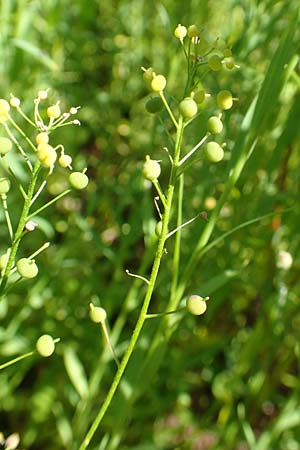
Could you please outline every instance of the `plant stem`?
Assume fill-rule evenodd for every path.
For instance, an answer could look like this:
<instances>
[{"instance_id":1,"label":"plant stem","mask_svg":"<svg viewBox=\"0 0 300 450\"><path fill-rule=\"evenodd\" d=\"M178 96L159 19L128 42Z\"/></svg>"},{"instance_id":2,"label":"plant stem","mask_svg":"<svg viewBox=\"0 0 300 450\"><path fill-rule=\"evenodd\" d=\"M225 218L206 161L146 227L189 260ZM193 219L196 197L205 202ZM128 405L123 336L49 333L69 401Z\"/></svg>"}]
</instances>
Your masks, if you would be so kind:
<instances>
[{"instance_id":1,"label":"plant stem","mask_svg":"<svg viewBox=\"0 0 300 450\"><path fill-rule=\"evenodd\" d=\"M11 241L13 240L13 233L12 226L8 209L7 204L7 198L6 194L1 194L1 199L3 207L5 217L9 234Z\"/></svg>"},{"instance_id":2,"label":"plant stem","mask_svg":"<svg viewBox=\"0 0 300 450\"><path fill-rule=\"evenodd\" d=\"M133 352L146 318L148 309L152 296L160 266L161 261L164 251L164 247L167 234L176 180L177 171L179 162L181 144L183 135L183 124L182 119L180 116L176 136L176 141L175 145L173 163L170 176L166 202L163 218L162 231L159 240L148 286L140 313L134 330L127 349L117 371L111 386L101 407L96 417L78 450L86 450L90 442L101 422L109 406L120 383L130 358Z\"/></svg>"},{"instance_id":3,"label":"plant stem","mask_svg":"<svg viewBox=\"0 0 300 450\"><path fill-rule=\"evenodd\" d=\"M0 286L0 298L3 293L5 289L14 261L18 248L23 233L24 227L28 219L28 215L30 207L30 205L34 192L35 185L37 180L38 173L40 168L40 163L41 162L37 161L33 168L32 176L30 181L26 198L25 197L23 208L18 225L16 232L15 232L10 254L4 273Z\"/></svg>"},{"instance_id":4,"label":"plant stem","mask_svg":"<svg viewBox=\"0 0 300 450\"><path fill-rule=\"evenodd\" d=\"M50 201L45 204L37 210L30 214L27 218L28 220L31 219L42 211L49 207L50 206L64 196L71 192L71 189L68 189L63 192L55 197Z\"/></svg>"}]
</instances>

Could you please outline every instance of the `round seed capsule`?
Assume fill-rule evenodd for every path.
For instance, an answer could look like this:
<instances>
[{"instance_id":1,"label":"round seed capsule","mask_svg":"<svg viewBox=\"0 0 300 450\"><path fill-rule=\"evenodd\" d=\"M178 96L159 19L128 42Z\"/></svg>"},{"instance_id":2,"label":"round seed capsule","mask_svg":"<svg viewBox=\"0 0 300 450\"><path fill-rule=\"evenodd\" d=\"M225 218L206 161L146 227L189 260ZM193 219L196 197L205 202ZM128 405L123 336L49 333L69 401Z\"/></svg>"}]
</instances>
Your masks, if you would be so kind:
<instances>
[{"instance_id":1,"label":"round seed capsule","mask_svg":"<svg viewBox=\"0 0 300 450\"><path fill-rule=\"evenodd\" d=\"M223 124L221 120L217 117L215 116L213 116L209 118L207 122L207 128L209 132L213 134L220 134L223 128Z\"/></svg>"},{"instance_id":2,"label":"round seed capsule","mask_svg":"<svg viewBox=\"0 0 300 450\"><path fill-rule=\"evenodd\" d=\"M212 55L208 60L208 66L209 66L211 70L216 71L220 71L222 68L222 59L217 55Z\"/></svg>"},{"instance_id":3,"label":"round seed capsule","mask_svg":"<svg viewBox=\"0 0 300 450\"><path fill-rule=\"evenodd\" d=\"M187 299L186 304L187 309L191 314L196 315L200 315L204 314L207 308L206 302L201 296L197 295L192 295Z\"/></svg>"},{"instance_id":4,"label":"round seed capsule","mask_svg":"<svg viewBox=\"0 0 300 450\"><path fill-rule=\"evenodd\" d=\"M5 137L0 137L0 155L5 155L11 150L12 146L12 141L9 139Z\"/></svg>"},{"instance_id":5,"label":"round seed capsule","mask_svg":"<svg viewBox=\"0 0 300 450\"><path fill-rule=\"evenodd\" d=\"M155 97L148 99L145 105L146 111L152 114L158 113L162 108L162 102L160 98L161 97Z\"/></svg>"},{"instance_id":6,"label":"round seed capsule","mask_svg":"<svg viewBox=\"0 0 300 450\"><path fill-rule=\"evenodd\" d=\"M218 162L222 160L224 156L224 151L221 146L217 143L212 141L207 144L205 148L205 153L207 158L210 162L214 162L214 163Z\"/></svg>"},{"instance_id":7,"label":"round seed capsule","mask_svg":"<svg viewBox=\"0 0 300 450\"><path fill-rule=\"evenodd\" d=\"M46 167L52 167L54 164L57 158L57 154L53 147L51 145L47 144L41 144L38 146L38 150L37 155L40 162Z\"/></svg>"},{"instance_id":8,"label":"round seed capsule","mask_svg":"<svg viewBox=\"0 0 300 450\"><path fill-rule=\"evenodd\" d=\"M150 84L151 88L154 92L160 92L164 90L166 86L166 78L162 75L154 75L152 80Z\"/></svg>"},{"instance_id":9,"label":"round seed capsule","mask_svg":"<svg viewBox=\"0 0 300 450\"><path fill-rule=\"evenodd\" d=\"M7 194L7 193L10 189L10 180L8 178L4 177L3 177L1 178L0 179L0 194Z\"/></svg>"},{"instance_id":10,"label":"round seed capsule","mask_svg":"<svg viewBox=\"0 0 300 450\"><path fill-rule=\"evenodd\" d=\"M58 161L59 165L64 168L70 167L72 162L72 157L66 154L62 154L59 158Z\"/></svg>"},{"instance_id":11,"label":"round seed capsule","mask_svg":"<svg viewBox=\"0 0 300 450\"><path fill-rule=\"evenodd\" d=\"M36 277L38 273L38 268L36 264L35 265L35 261L28 258L21 258L16 264L17 270L20 275L24 278L28 278L28 279Z\"/></svg>"},{"instance_id":12,"label":"round seed capsule","mask_svg":"<svg viewBox=\"0 0 300 450\"><path fill-rule=\"evenodd\" d=\"M38 145L43 144L48 144L49 140L49 136L46 132L42 132L38 134L35 139L36 139L36 142Z\"/></svg>"},{"instance_id":13,"label":"round seed capsule","mask_svg":"<svg viewBox=\"0 0 300 450\"><path fill-rule=\"evenodd\" d=\"M69 181L72 187L73 187L76 189L81 190L85 188L88 184L89 180L87 175L81 172L72 172L69 177Z\"/></svg>"},{"instance_id":14,"label":"round seed capsule","mask_svg":"<svg viewBox=\"0 0 300 450\"><path fill-rule=\"evenodd\" d=\"M196 103L199 104L203 103L203 102L205 99L205 91L202 89L199 90L194 93L194 94L193 98Z\"/></svg>"},{"instance_id":15,"label":"round seed capsule","mask_svg":"<svg viewBox=\"0 0 300 450\"><path fill-rule=\"evenodd\" d=\"M188 27L187 33L189 38L194 38L199 36L199 31L196 25L194 24Z\"/></svg>"},{"instance_id":16,"label":"round seed capsule","mask_svg":"<svg viewBox=\"0 0 300 450\"><path fill-rule=\"evenodd\" d=\"M61 112L60 108L58 104L54 105L53 105L47 108L47 114L49 118L53 118L54 119L58 118L61 114Z\"/></svg>"},{"instance_id":17,"label":"round seed capsule","mask_svg":"<svg viewBox=\"0 0 300 450\"><path fill-rule=\"evenodd\" d=\"M10 109L10 106L8 102L4 99L0 99L0 115L7 115Z\"/></svg>"},{"instance_id":18,"label":"round seed capsule","mask_svg":"<svg viewBox=\"0 0 300 450\"><path fill-rule=\"evenodd\" d=\"M152 67L147 68L149 69L144 70L143 75L144 80L149 83L152 81L154 75L154 71Z\"/></svg>"},{"instance_id":19,"label":"round seed capsule","mask_svg":"<svg viewBox=\"0 0 300 450\"><path fill-rule=\"evenodd\" d=\"M231 57L227 57L225 60L225 65L228 70L232 70L235 66L235 63L233 58Z\"/></svg>"},{"instance_id":20,"label":"round seed capsule","mask_svg":"<svg viewBox=\"0 0 300 450\"><path fill-rule=\"evenodd\" d=\"M184 38L187 34L187 29L186 27L181 25L182 24L178 24L178 25L174 31L174 33L175 37L181 40L185 39Z\"/></svg>"},{"instance_id":21,"label":"round seed capsule","mask_svg":"<svg viewBox=\"0 0 300 450\"><path fill-rule=\"evenodd\" d=\"M104 323L105 320L107 316L107 314L104 308L100 307L95 307L94 305L90 304L90 317L93 322L98 323Z\"/></svg>"},{"instance_id":22,"label":"round seed capsule","mask_svg":"<svg viewBox=\"0 0 300 450\"><path fill-rule=\"evenodd\" d=\"M159 177L161 172L161 168L159 162L155 160L150 159L149 155L146 155L146 160L143 166L143 173L144 177L150 181L155 181Z\"/></svg>"},{"instance_id":23,"label":"round seed capsule","mask_svg":"<svg viewBox=\"0 0 300 450\"><path fill-rule=\"evenodd\" d=\"M53 339L52 336L48 335L49 334L45 334L41 336L40 337L36 343L36 349L39 354L44 357L48 357L52 355L54 352L55 348L55 344Z\"/></svg>"},{"instance_id":24,"label":"round seed capsule","mask_svg":"<svg viewBox=\"0 0 300 450\"><path fill-rule=\"evenodd\" d=\"M217 95L217 104L221 109L226 110L230 109L232 107L233 103L233 98L231 92L227 90L221 90Z\"/></svg>"},{"instance_id":25,"label":"round seed capsule","mask_svg":"<svg viewBox=\"0 0 300 450\"><path fill-rule=\"evenodd\" d=\"M179 110L182 116L186 119L190 119L195 115L197 114L198 109L197 104L195 100L189 97L187 97L181 101L179 105Z\"/></svg>"}]
</instances>

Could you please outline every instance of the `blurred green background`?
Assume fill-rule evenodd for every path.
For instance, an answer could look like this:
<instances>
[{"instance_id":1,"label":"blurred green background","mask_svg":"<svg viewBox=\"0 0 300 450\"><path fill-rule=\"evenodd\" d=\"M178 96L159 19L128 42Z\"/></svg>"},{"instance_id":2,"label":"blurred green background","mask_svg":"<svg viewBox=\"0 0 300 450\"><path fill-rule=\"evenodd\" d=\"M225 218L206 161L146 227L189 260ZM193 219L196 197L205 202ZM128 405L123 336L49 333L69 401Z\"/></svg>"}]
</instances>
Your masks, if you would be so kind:
<instances>
[{"instance_id":1,"label":"blurred green background","mask_svg":"<svg viewBox=\"0 0 300 450\"><path fill-rule=\"evenodd\" d=\"M298 2L266 0L157 1L131 0L116 1L92 0L0 0L0 97L8 99L10 92L20 98L25 111L30 113L37 90L50 88L50 102L60 99L62 107L80 106L81 128L67 127L56 134L57 143L63 142L67 152L73 156L75 170L87 167L91 183L85 193L73 194L45 212L39 220L39 229L25 239L21 250L22 256L32 252L49 239L52 246L38 258L40 274L36 281L20 284L0 306L0 357L3 362L33 348L39 335L49 333L62 339L51 359L31 358L0 372L0 430L6 435L17 431L21 437L21 448L36 450L76 449L103 400L115 371L97 326L89 321L88 305L91 300L107 310L118 355L123 353L135 323L144 292L143 286L126 276L125 269L148 274L155 243L154 230L157 217L152 200L153 192L145 186L140 173L145 154L161 160L164 170L162 185L167 183L167 157L161 150L167 141L160 119L147 113L144 104L149 95L141 75L141 66L151 66L168 78L168 94L174 103L182 98L186 75L179 43L172 35L177 24L197 24L204 38L212 43L217 36L226 39L240 68L217 76L208 76L204 84L213 95L220 89L230 89L238 100L224 118L227 159L237 159L244 132L257 145L222 211L213 234L213 240L247 221L271 212L290 209L281 215L259 221L236 231L207 252L190 277L185 294L210 295L207 314L199 318L184 316L173 335L159 369L141 380L139 370L151 341L153 324L147 324L123 385L91 445L93 449L190 450L300 450L300 327L299 188L300 184L299 133L300 102ZM213 166L200 160L187 174L183 215L186 220L205 210L208 214L225 187L229 161ZM163 264L153 302L153 311L159 311L168 299L171 266L166 259ZM195 222L183 232L182 270L187 263L204 224ZM249 127L242 128L243 120L257 94L260 109ZM203 124L195 123L186 138L188 148L203 135ZM61 188L63 177L58 171L49 184L47 200ZM291 268L283 270L278 262L279 251L288 251L294 259ZM1 214L1 254L8 246L4 218ZM9 202L18 211L18 195ZM215 110L212 102L207 108L207 115Z\"/></svg>"}]
</instances>

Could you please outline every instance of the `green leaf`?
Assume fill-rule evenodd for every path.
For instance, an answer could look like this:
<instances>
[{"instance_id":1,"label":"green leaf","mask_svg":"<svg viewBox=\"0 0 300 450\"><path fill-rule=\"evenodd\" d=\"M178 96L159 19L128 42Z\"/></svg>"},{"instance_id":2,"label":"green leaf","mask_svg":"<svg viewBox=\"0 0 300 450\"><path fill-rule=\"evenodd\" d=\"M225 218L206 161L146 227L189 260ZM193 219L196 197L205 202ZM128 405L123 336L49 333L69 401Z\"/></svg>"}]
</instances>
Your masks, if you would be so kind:
<instances>
[{"instance_id":1,"label":"green leaf","mask_svg":"<svg viewBox=\"0 0 300 450\"><path fill-rule=\"evenodd\" d=\"M74 350L70 347L66 347L64 350L64 361L66 370L71 381L75 389L79 395L82 399L88 397L88 383L84 368L82 364Z\"/></svg>"}]
</instances>

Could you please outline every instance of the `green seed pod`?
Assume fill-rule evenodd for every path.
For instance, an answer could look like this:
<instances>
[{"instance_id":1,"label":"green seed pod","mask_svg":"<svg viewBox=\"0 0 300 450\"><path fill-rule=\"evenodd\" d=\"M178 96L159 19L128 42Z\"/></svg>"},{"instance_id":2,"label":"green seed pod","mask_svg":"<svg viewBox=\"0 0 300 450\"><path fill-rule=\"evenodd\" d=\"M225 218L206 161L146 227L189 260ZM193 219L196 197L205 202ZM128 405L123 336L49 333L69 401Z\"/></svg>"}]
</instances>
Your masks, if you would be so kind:
<instances>
[{"instance_id":1,"label":"green seed pod","mask_svg":"<svg viewBox=\"0 0 300 450\"><path fill-rule=\"evenodd\" d=\"M154 71L152 67L147 68L149 69L144 70L143 75L144 80L149 83L152 81L154 73Z\"/></svg>"},{"instance_id":2,"label":"green seed pod","mask_svg":"<svg viewBox=\"0 0 300 450\"><path fill-rule=\"evenodd\" d=\"M81 190L85 188L88 184L89 180L87 175L81 172L74 172L70 174L69 179L70 184L76 189Z\"/></svg>"},{"instance_id":3,"label":"green seed pod","mask_svg":"<svg viewBox=\"0 0 300 450\"><path fill-rule=\"evenodd\" d=\"M191 314L196 315L200 315L204 314L207 308L206 301L209 298L202 298L201 296L197 295L192 295L187 299L186 304L187 309Z\"/></svg>"},{"instance_id":4,"label":"green seed pod","mask_svg":"<svg viewBox=\"0 0 300 450\"><path fill-rule=\"evenodd\" d=\"M224 151L221 146L217 143L212 141L207 144L205 148L205 153L207 158L210 162L214 162L214 163L218 162L222 160L224 156Z\"/></svg>"},{"instance_id":5,"label":"green seed pod","mask_svg":"<svg viewBox=\"0 0 300 450\"><path fill-rule=\"evenodd\" d=\"M0 155L5 155L11 150L12 146L12 141L9 139L4 137L0 137Z\"/></svg>"},{"instance_id":6,"label":"green seed pod","mask_svg":"<svg viewBox=\"0 0 300 450\"><path fill-rule=\"evenodd\" d=\"M199 33L199 31L196 25L194 24L188 27L187 33L189 38L193 38L198 37Z\"/></svg>"},{"instance_id":7,"label":"green seed pod","mask_svg":"<svg viewBox=\"0 0 300 450\"><path fill-rule=\"evenodd\" d=\"M90 307L90 317L93 322L98 323L104 323L105 320L107 316L107 314L104 308L100 307L95 307L91 302Z\"/></svg>"},{"instance_id":8,"label":"green seed pod","mask_svg":"<svg viewBox=\"0 0 300 450\"><path fill-rule=\"evenodd\" d=\"M2 178L0 178L0 194L7 194L7 193L10 189L10 180L8 178L4 177Z\"/></svg>"},{"instance_id":9,"label":"green seed pod","mask_svg":"<svg viewBox=\"0 0 300 450\"><path fill-rule=\"evenodd\" d=\"M36 343L36 349L39 354L44 357L48 357L52 355L54 352L55 348L55 344L53 339L52 336L48 335L49 334L45 334L41 336L40 337Z\"/></svg>"},{"instance_id":10,"label":"green seed pod","mask_svg":"<svg viewBox=\"0 0 300 450\"><path fill-rule=\"evenodd\" d=\"M207 128L209 132L213 134L220 134L223 128L223 124L221 120L217 117L215 116L213 116L209 118L207 122Z\"/></svg>"},{"instance_id":11,"label":"green seed pod","mask_svg":"<svg viewBox=\"0 0 300 450\"><path fill-rule=\"evenodd\" d=\"M159 162L155 160L150 159L149 155L146 155L146 160L143 166L143 174L146 179L152 181L150 182L156 181L158 177L159 177L161 172L161 168Z\"/></svg>"},{"instance_id":12,"label":"green seed pod","mask_svg":"<svg viewBox=\"0 0 300 450\"><path fill-rule=\"evenodd\" d=\"M162 75L154 75L152 80L150 84L151 88L154 92L160 92L164 90L166 86L166 78Z\"/></svg>"},{"instance_id":13,"label":"green seed pod","mask_svg":"<svg viewBox=\"0 0 300 450\"><path fill-rule=\"evenodd\" d=\"M17 270L20 275L24 278L26 278L30 279L36 277L38 273L38 268L36 264L35 265L35 261L28 258L21 258L16 264Z\"/></svg>"},{"instance_id":14,"label":"green seed pod","mask_svg":"<svg viewBox=\"0 0 300 450\"><path fill-rule=\"evenodd\" d=\"M205 99L205 91L202 89L198 89L200 90L197 90L194 94L193 98L196 103L199 104L203 103Z\"/></svg>"},{"instance_id":15,"label":"green seed pod","mask_svg":"<svg viewBox=\"0 0 300 450\"><path fill-rule=\"evenodd\" d=\"M189 97L187 97L181 101L179 105L179 110L182 116L186 119L190 119L197 114L198 109L197 104L195 100Z\"/></svg>"},{"instance_id":16,"label":"green seed pod","mask_svg":"<svg viewBox=\"0 0 300 450\"><path fill-rule=\"evenodd\" d=\"M227 57L225 60L225 65L228 70L232 70L235 66L235 63L233 58L231 57Z\"/></svg>"},{"instance_id":17,"label":"green seed pod","mask_svg":"<svg viewBox=\"0 0 300 450\"><path fill-rule=\"evenodd\" d=\"M210 56L208 59L208 65L211 70L216 71L220 71L222 68L222 60L219 56L215 54L215 55Z\"/></svg>"},{"instance_id":18,"label":"green seed pod","mask_svg":"<svg viewBox=\"0 0 300 450\"><path fill-rule=\"evenodd\" d=\"M162 102L160 98L161 97L153 97L149 99L148 99L145 105L146 111L152 114L154 114L160 112L162 109Z\"/></svg>"},{"instance_id":19,"label":"green seed pod","mask_svg":"<svg viewBox=\"0 0 300 450\"><path fill-rule=\"evenodd\" d=\"M230 109L232 107L233 103L233 98L231 92L227 90L221 90L217 95L217 104L221 109L226 110Z\"/></svg>"}]
</instances>

